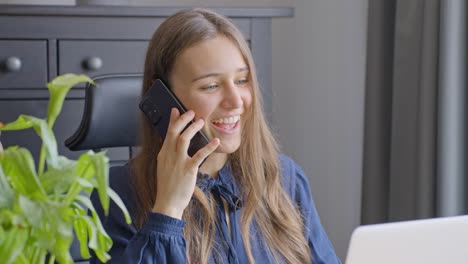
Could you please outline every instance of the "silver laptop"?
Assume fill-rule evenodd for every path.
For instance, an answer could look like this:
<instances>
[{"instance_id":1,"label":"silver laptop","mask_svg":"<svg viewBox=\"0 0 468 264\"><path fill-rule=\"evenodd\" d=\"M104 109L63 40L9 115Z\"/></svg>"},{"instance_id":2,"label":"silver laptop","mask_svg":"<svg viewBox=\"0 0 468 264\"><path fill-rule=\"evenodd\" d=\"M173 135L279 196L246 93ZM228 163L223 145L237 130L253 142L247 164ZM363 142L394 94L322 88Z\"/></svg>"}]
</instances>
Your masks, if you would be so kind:
<instances>
[{"instance_id":1,"label":"silver laptop","mask_svg":"<svg viewBox=\"0 0 468 264\"><path fill-rule=\"evenodd\" d=\"M431 219L362 226L357 228L352 234L346 260L346 264L449 264L468 263L468 216L457 216L455 217L437 218Z\"/></svg>"}]
</instances>

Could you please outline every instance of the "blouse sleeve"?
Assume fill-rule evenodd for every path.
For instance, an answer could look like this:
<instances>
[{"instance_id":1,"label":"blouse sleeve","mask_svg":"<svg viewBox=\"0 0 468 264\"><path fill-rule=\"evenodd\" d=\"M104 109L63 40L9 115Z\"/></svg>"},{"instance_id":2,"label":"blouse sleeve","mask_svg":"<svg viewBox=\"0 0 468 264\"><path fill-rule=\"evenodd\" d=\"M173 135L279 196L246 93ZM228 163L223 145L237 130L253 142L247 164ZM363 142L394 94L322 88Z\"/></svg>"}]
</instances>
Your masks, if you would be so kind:
<instances>
[{"instance_id":1,"label":"blouse sleeve","mask_svg":"<svg viewBox=\"0 0 468 264\"><path fill-rule=\"evenodd\" d=\"M317 264L341 264L340 260L337 256L333 247L322 225L312 197L311 191L308 179L302 169L294 161L287 157L282 156L282 160L283 174L286 181L285 184L288 188L291 196L299 207L303 216L305 229L305 234L311 251L312 259L312 263Z\"/></svg>"},{"instance_id":2,"label":"blouse sleeve","mask_svg":"<svg viewBox=\"0 0 468 264\"><path fill-rule=\"evenodd\" d=\"M113 241L113 245L109 253L112 258L106 263L133 263L137 264L154 263L186 263L186 244L183 235L184 221L161 214L148 212L147 220L143 227L138 231L134 224L129 225L126 223L123 214L115 203L111 202L108 217L104 216L97 193L95 191L91 197L93 203L105 229ZM128 167L118 167L110 169L110 186L117 192L124 202L128 210L133 209L132 195ZM93 256L90 261L91 264L96 263L101 263L97 257Z\"/></svg>"}]
</instances>

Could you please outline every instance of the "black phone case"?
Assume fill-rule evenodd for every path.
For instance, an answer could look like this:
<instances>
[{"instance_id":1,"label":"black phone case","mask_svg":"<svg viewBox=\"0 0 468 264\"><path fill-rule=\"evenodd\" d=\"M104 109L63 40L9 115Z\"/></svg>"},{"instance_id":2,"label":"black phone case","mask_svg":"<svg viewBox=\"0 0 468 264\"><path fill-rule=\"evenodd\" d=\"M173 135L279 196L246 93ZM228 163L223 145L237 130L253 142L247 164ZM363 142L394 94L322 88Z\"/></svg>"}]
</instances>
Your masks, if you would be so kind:
<instances>
[{"instance_id":1,"label":"black phone case","mask_svg":"<svg viewBox=\"0 0 468 264\"><path fill-rule=\"evenodd\" d=\"M140 108L164 141L167 131L170 119L170 113L172 108L177 108L181 114L186 112L185 108L177 98L163 82L159 79L157 79L148 91L143 97L139 105ZM199 150L209 143L208 137L201 131L200 131L195 134L190 143L188 150L188 155L191 157ZM194 122L192 121L187 127Z\"/></svg>"}]
</instances>

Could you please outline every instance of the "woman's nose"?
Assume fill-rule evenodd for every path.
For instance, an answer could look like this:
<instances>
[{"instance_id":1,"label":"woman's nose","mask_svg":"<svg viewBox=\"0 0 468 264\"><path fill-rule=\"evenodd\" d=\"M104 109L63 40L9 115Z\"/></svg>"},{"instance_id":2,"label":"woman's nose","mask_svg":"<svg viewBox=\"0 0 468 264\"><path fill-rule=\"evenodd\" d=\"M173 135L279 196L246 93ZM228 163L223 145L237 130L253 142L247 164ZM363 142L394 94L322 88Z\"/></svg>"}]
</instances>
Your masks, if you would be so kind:
<instances>
[{"instance_id":1,"label":"woman's nose","mask_svg":"<svg viewBox=\"0 0 468 264\"><path fill-rule=\"evenodd\" d=\"M240 87L238 87L235 83L231 83L226 85L224 90L223 107L228 108L234 109L235 108L239 108L243 105L243 101Z\"/></svg>"}]
</instances>

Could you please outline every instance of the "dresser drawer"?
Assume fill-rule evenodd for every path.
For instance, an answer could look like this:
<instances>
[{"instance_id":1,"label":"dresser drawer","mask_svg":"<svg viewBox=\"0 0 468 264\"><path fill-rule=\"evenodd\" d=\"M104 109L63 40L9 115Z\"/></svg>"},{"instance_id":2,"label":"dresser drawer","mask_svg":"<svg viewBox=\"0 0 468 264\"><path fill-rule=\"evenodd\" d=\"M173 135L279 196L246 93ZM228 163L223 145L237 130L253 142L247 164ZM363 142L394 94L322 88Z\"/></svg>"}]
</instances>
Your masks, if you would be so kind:
<instances>
[{"instance_id":1,"label":"dresser drawer","mask_svg":"<svg viewBox=\"0 0 468 264\"><path fill-rule=\"evenodd\" d=\"M0 89L12 89L45 88L46 86L48 70L47 61L47 41L43 40L0 40Z\"/></svg>"},{"instance_id":2,"label":"dresser drawer","mask_svg":"<svg viewBox=\"0 0 468 264\"><path fill-rule=\"evenodd\" d=\"M75 159L84 151L70 151L64 144L65 140L73 134L79 126L84 107L84 100L66 100L61 113L58 118L54 126L54 131L57 141L59 154ZM48 100L0 100L0 122L7 123L15 120L21 114L33 115L41 118L46 117ZM0 136L0 140L5 147L16 145L28 148L37 159L39 156L41 141L32 128L19 131L4 131ZM129 157L129 152L128 148L113 148L108 150L107 154L111 162L126 161Z\"/></svg>"},{"instance_id":3,"label":"dresser drawer","mask_svg":"<svg viewBox=\"0 0 468 264\"><path fill-rule=\"evenodd\" d=\"M111 73L142 73L144 68L144 62L148 41L79 41L63 40L59 42L59 74L68 73L83 73L92 76Z\"/></svg>"}]
</instances>

